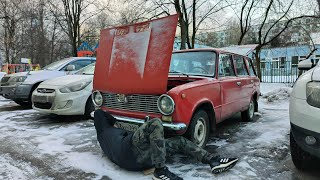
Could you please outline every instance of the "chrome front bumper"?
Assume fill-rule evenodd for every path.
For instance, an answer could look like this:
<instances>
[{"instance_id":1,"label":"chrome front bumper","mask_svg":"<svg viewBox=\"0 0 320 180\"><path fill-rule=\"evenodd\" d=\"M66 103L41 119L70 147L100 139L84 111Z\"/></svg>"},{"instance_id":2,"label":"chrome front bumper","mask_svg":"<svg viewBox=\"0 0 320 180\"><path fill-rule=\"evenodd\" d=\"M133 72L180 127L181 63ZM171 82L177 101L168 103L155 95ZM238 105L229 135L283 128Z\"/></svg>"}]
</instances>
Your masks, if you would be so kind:
<instances>
[{"instance_id":1,"label":"chrome front bumper","mask_svg":"<svg viewBox=\"0 0 320 180\"><path fill-rule=\"evenodd\" d=\"M146 121L145 120L136 118L132 118L128 117L120 116L112 114L112 116L116 118L116 119L120 121L132 123L142 124ZM171 123L163 122L163 127L174 130L185 130L187 126L185 125L187 124L181 123ZM91 112L91 116L94 117L94 112L95 111Z\"/></svg>"}]
</instances>

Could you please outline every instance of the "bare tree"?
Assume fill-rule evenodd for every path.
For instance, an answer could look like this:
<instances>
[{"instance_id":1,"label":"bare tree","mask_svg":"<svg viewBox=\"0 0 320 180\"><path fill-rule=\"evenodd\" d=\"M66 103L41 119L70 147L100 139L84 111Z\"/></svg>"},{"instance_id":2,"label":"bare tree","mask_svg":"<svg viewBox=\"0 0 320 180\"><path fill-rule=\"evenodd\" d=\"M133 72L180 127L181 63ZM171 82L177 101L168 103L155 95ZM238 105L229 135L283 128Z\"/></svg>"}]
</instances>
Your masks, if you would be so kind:
<instances>
[{"instance_id":1,"label":"bare tree","mask_svg":"<svg viewBox=\"0 0 320 180\"><path fill-rule=\"evenodd\" d=\"M72 54L73 56L77 56L77 47L80 45L81 41L81 26L89 19L99 14L103 11L107 9L107 5L105 5L101 3L97 0L61 0L62 4L62 12L58 13L56 11L60 10L59 3L58 1L57 5L53 2L51 2L52 10L58 20L57 22L58 22L61 27L68 36L72 47Z\"/></svg>"},{"instance_id":2,"label":"bare tree","mask_svg":"<svg viewBox=\"0 0 320 180\"><path fill-rule=\"evenodd\" d=\"M252 0L245 0L241 8L240 18L240 36L238 41L238 45L241 45L242 41L243 41L245 36L248 32L250 28L252 16L254 11L255 7L256 6L258 1Z\"/></svg>"},{"instance_id":3,"label":"bare tree","mask_svg":"<svg viewBox=\"0 0 320 180\"><path fill-rule=\"evenodd\" d=\"M256 51L254 55L256 63L258 76L261 80L260 57L260 53L262 48L274 41L283 33L287 30L294 21L300 19L308 17L316 17L312 15L303 15L292 17L288 16L295 0L290 0L289 4L285 4L285 2L281 2L276 0L269 0L266 5L264 8L263 5L264 1L259 4L259 9L263 10L262 17L258 20L262 20L255 23L259 24L256 25L258 30L257 33L257 42L258 46L256 47ZM241 37L243 37L249 32L247 31L248 27L247 24L250 24L251 14L248 12L252 12L252 7L255 7L252 2L250 3L246 0L241 10L240 26L243 31L241 31ZM239 45L243 43L244 38L240 38L238 43ZM247 9L247 13L242 12ZM275 10L280 8L280 11Z\"/></svg>"},{"instance_id":4,"label":"bare tree","mask_svg":"<svg viewBox=\"0 0 320 180\"><path fill-rule=\"evenodd\" d=\"M16 4L14 3L19 3L18 1L12 2L13 1L4 0L0 0L0 9L1 9L0 13L3 21L3 25L4 31L3 41L5 56L5 61L10 63L14 60L15 54L15 42L17 27L17 23L20 21L21 17L21 13L18 13L19 10L16 8Z\"/></svg>"},{"instance_id":5,"label":"bare tree","mask_svg":"<svg viewBox=\"0 0 320 180\"><path fill-rule=\"evenodd\" d=\"M190 4L186 4L184 0L178 1L180 0L174 0L174 3L176 11L179 15L179 22L181 33L181 49L186 49L185 44L187 44L188 48L194 48L196 36L197 33L202 24L207 20L213 18L212 16L218 12L226 8L227 7L231 6L231 4L226 4L221 0L213 1L197 0L193 0ZM191 29L188 27L191 26ZM191 36L191 41L190 39Z\"/></svg>"},{"instance_id":6,"label":"bare tree","mask_svg":"<svg viewBox=\"0 0 320 180\"><path fill-rule=\"evenodd\" d=\"M194 48L197 33L202 26L207 23L212 26L214 19L214 15L232 4L228 3L230 4L225 3L225 0L209 0L211 1L203 0L194 0L190 1L180 0L150 0L159 12L159 14L165 14L169 15L172 11L172 6L177 14L179 14L179 21L178 19L180 30L180 36L181 42L180 49L184 49L189 48L189 49Z\"/></svg>"}]
</instances>

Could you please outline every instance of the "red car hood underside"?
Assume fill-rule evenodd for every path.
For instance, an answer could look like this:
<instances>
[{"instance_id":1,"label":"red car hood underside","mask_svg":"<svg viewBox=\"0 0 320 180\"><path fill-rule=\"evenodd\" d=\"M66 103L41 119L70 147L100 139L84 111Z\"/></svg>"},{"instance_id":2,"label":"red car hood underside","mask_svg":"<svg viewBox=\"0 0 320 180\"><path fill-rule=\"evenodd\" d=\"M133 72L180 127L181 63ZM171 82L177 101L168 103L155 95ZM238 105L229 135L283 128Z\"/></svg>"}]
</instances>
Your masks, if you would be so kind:
<instances>
[{"instance_id":1,"label":"red car hood underside","mask_svg":"<svg viewBox=\"0 0 320 180\"><path fill-rule=\"evenodd\" d=\"M177 14L167 17L146 22L138 23L130 25L112 28L102 30L101 32L96 64L95 68L94 89L112 93L127 94L161 94L167 92L167 87L168 73L170 64L178 18Z\"/></svg>"}]
</instances>

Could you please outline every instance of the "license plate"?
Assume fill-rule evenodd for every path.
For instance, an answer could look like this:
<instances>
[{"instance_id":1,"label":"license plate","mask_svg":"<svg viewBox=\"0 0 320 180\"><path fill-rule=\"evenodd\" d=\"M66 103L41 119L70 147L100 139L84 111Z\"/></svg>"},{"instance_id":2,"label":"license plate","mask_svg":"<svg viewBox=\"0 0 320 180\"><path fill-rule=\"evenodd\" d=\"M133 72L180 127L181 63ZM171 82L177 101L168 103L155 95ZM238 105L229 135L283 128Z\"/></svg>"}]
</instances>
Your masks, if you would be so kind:
<instances>
[{"instance_id":1,"label":"license plate","mask_svg":"<svg viewBox=\"0 0 320 180\"><path fill-rule=\"evenodd\" d=\"M120 128L130 131L136 131L139 127L139 125L135 124L128 123L124 122L121 122L117 121L116 124L118 128Z\"/></svg>"},{"instance_id":2,"label":"license plate","mask_svg":"<svg viewBox=\"0 0 320 180\"><path fill-rule=\"evenodd\" d=\"M46 96L37 96L39 95L35 96L34 95L33 100L34 102L45 103L49 102L48 99L48 97Z\"/></svg>"}]
</instances>

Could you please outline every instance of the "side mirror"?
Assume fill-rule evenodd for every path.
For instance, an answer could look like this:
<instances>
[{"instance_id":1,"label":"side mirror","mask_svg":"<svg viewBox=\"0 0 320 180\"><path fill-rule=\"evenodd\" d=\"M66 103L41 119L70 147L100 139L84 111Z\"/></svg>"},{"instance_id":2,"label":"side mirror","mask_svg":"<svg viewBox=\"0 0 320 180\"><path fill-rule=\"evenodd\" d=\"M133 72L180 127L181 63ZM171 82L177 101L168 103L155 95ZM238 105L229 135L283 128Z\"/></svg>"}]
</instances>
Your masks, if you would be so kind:
<instances>
[{"instance_id":1,"label":"side mirror","mask_svg":"<svg viewBox=\"0 0 320 180\"><path fill-rule=\"evenodd\" d=\"M69 65L66 67L66 71L74 71L75 69L75 65Z\"/></svg>"},{"instance_id":2,"label":"side mirror","mask_svg":"<svg viewBox=\"0 0 320 180\"><path fill-rule=\"evenodd\" d=\"M316 64L315 63L313 59L308 59L304 60L300 62L299 61L298 68L300 70L308 70L314 67L315 67Z\"/></svg>"}]
</instances>

